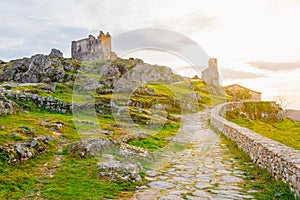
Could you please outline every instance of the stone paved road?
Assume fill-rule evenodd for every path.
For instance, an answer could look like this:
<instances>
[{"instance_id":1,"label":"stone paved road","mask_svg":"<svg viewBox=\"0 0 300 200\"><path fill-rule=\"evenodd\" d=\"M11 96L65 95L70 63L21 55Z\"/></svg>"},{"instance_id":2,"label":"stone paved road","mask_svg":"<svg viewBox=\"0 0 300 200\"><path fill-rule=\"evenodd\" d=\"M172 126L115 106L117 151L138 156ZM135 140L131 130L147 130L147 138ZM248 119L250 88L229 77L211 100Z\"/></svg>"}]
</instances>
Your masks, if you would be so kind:
<instances>
[{"instance_id":1,"label":"stone paved road","mask_svg":"<svg viewBox=\"0 0 300 200\"><path fill-rule=\"evenodd\" d=\"M190 200L215 199L254 199L250 194L244 194L239 186L243 181L243 174L235 160L224 154L225 145L220 142L219 135L210 129L207 122L209 115L209 111L207 110L199 113L185 116L183 125L174 141L190 144L184 151L174 153L166 151L161 156L167 158L155 170L146 172L146 178L151 181L148 185L140 188L140 191L135 194L132 200L152 200L156 199L163 200L175 200L186 199Z\"/></svg>"}]
</instances>

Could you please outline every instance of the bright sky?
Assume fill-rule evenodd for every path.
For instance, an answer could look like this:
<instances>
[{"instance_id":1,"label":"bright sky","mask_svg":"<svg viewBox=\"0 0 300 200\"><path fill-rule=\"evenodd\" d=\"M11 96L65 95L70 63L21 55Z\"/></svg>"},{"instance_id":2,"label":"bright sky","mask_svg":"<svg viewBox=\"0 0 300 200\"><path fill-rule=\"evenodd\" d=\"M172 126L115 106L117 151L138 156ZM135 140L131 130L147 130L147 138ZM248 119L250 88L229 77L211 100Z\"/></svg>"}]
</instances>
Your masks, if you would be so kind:
<instances>
[{"instance_id":1,"label":"bright sky","mask_svg":"<svg viewBox=\"0 0 300 200\"><path fill-rule=\"evenodd\" d=\"M125 0L66 0L62 1L56 0L12 0L8 1L0 1L1 12L0 17L0 59L5 60L30 56L37 53L43 53L48 54L51 48L57 48L62 50L66 56L70 56L70 41L85 38L89 34L98 34L99 30L109 31L112 36L138 28L159 27L175 31L188 37L198 43L207 52L209 56L218 58L218 62L222 78L223 85L238 83L255 90L262 92L264 100L273 100L275 96L281 95L286 96L288 107L300 109L300 28L299 24L300 14L300 0L185 0ZM181 67L189 65L181 59L168 53L143 50L129 54L125 57L138 57L150 63L163 64L172 67L175 71L184 75L191 76L195 73L190 67Z\"/></svg>"}]
</instances>

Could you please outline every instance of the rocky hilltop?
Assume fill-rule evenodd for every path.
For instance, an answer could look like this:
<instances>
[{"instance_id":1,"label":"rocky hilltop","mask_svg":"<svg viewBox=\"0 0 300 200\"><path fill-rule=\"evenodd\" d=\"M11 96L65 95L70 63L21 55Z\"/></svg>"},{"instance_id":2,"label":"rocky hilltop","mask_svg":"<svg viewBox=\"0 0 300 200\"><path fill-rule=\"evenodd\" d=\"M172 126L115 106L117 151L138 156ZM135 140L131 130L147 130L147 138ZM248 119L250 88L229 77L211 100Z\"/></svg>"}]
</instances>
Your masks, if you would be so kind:
<instances>
[{"instance_id":1,"label":"rocky hilltop","mask_svg":"<svg viewBox=\"0 0 300 200\"><path fill-rule=\"evenodd\" d=\"M202 77L186 78L173 73L169 67L148 64L139 59L124 59L120 58L83 62L70 58L64 58L62 52L53 48L49 55L36 54L29 58L18 59L7 62L0 61L0 199L103 199L130 198L133 191L141 191L151 189L162 192L176 192L176 195L161 197L169 199L203 197L227 197L229 193L232 198L253 198L242 190L243 179L253 180L253 174L240 176L242 172L236 168L236 161L223 153L225 146L221 143L212 145L204 140L220 137L209 128L209 108L224 101L223 88L219 85L216 59L210 59L208 68L203 72ZM269 109L269 103L263 104L266 111L258 112L256 108L262 104L260 101L257 105L247 104L228 114L241 115L248 120L277 119L273 107ZM210 180L221 180L220 184L215 184ZM214 146L213 151L205 146ZM228 175L236 171L240 172L235 175ZM184 186L185 195L180 192ZM226 165L226 170L218 169ZM156 170L159 166L163 170ZM213 159L212 154L216 155Z\"/></svg>"},{"instance_id":2,"label":"rocky hilltop","mask_svg":"<svg viewBox=\"0 0 300 200\"><path fill-rule=\"evenodd\" d=\"M52 49L50 55L45 55L39 54L35 55L30 58L26 58L14 60L6 63L4 62L1 63L1 68L0 81L12 81L22 83L43 83L60 82L64 82L74 80L74 76L71 75L79 68L79 64L76 60L68 59L63 58L63 53L56 49Z\"/></svg>"},{"instance_id":3,"label":"rocky hilltop","mask_svg":"<svg viewBox=\"0 0 300 200\"><path fill-rule=\"evenodd\" d=\"M33 178L42 177L47 180L55 181L37 189L45 192L43 197L52 199L48 186L56 185L69 180L58 180L66 176L59 175L65 170L93 168L95 171L83 179L93 180L100 185L107 184L109 188L103 186L103 190L116 197L126 184L134 188L145 181L143 174L145 167L160 157L159 151L169 145L173 144L173 139L181 125L181 113L193 113L212 105L209 88L204 81L198 78L187 78L174 74L170 68L164 66L152 65L145 63L140 59L124 59L120 58L83 62L70 58L64 58L62 52L56 49L52 49L49 55L38 54L27 58L18 59L7 62L0 61L0 171L7 169L14 165L22 167L27 166L17 177L12 177L8 185L12 185L23 177L17 192L13 193L13 198L39 197L40 193L35 191L36 185L42 185L33 181L29 186L28 182ZM0 198L11 193L9 189L1 189ZM5 171L2 176L9 176ZM20 170L17 166L13 171ZM67 175L73 174L69 171Z\"/></svg>"}]
</instances>

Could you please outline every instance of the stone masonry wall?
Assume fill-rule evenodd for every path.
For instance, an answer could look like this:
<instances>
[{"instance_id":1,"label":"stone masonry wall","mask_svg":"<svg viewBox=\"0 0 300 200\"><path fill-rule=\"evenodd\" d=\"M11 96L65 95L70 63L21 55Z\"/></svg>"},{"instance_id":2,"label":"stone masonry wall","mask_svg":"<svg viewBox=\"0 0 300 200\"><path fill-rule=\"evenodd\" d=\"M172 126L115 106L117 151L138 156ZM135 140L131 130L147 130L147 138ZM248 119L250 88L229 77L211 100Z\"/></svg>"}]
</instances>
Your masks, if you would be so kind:
<instances>
[{"instance_id":1,"label":"stone masonry wall","mask_svg":"<svg viewBox=\"0 0 300 200\"><path fill-rule=\"evenodd\" d=\"M216 128L226 136L230 139L236 142L239 147L243 149L246 153L250 155L251 159L261 167L267 169L275 178L283 180L288 183L295 192L298 197L300 197L300 151L299 151L275 141L262 136L249 129L241 127L224 119L226 111L234 107L234 103L227 103L216 106L211 113L211 125Z\"/></svg>"},{"instance_id":2,"label":"stone masonry wall","mask_svg":"<svg viewBox=\"0 0 300 200\"><path fill-rule=\"evenodd\" d=\"M47 97L43 97L37 94L22 93L18 91L8 90L4 91L5 95L14 100L26 102L30 101L36 104L38 107L51 112L70 113L72 113L74 109L75 110L82 110L92 108L100 109L105 108L105 109L109 109L111 108L101 103L95 103L75 104L71 103L62 101L55 98L51 96Z\"/></svg>"},{"instance_id":3,"label":"stone masonry wall","mask_svg":"<svg viewBox=\"0 0 300 200\"><path fill-rule=\"evenodd\" d=\"M81 61L102 60L115 59L116 55L112 52L111 41L111 37L109 33L105 34L101 31L100 30L100 34L97 38L90 34L88 38L87 38L76 41L72 41L71 48L72 58Z\"/></svg>"}]
</instances>

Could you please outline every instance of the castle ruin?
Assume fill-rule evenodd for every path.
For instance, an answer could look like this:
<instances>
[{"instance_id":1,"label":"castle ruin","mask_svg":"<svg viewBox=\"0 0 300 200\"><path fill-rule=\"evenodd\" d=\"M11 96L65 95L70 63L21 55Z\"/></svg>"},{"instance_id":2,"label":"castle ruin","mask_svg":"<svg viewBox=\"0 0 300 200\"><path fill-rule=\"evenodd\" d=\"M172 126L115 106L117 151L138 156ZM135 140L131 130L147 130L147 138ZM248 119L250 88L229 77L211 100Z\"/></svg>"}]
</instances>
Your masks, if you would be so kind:
<instances>
[{"instance_id":1,"label":"castle ruin","mask_svg":"<svg viewBox=\"0 0 300 200\"><path fill-rule=\"evenodd\" d=\"M102 60L116 59L116 55L111 49L111 37L109 33L105 34L101 31L100 30L100 35L96 38L92 35L91 35L87 38L76 41L72 41L71 52L73 60L74 59L81 61Z\"/></svg>"}]
</instances>

